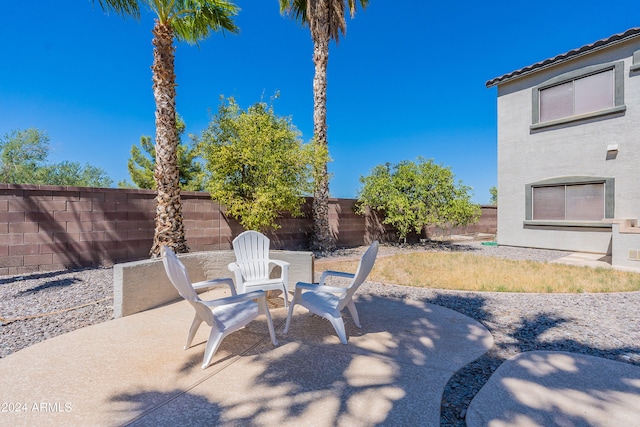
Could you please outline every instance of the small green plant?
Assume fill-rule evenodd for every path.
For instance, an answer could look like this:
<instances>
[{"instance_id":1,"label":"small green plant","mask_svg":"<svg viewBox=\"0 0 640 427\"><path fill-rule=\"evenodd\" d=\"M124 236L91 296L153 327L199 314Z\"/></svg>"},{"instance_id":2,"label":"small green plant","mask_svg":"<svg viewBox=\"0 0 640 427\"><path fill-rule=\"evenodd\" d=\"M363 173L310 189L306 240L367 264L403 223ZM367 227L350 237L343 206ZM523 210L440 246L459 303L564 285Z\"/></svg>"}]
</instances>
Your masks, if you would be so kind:
<instances>
[{"instance_id":1,"label":"small green plant","mask_svg":"<svg viewBox=\"0 0 640 427\"><path fill-rule=\"evenodd\" d=\"M176 114L176 129L178 137L178 144L176 152L177 158L177 164L179 171L179 182L181 190L190 191L203 191L203 174L200 162L196 159L198 155L197 147L193 144L187 144L182 142L182 137L186 129L186 125L180 116ZM155 143L150 136L140 136L140 146L133 145L130 152L131 156L127 164L129 173L133 182L138 188L145 189L156 189L156 183L154 177L154 173L156 165L156 156ZM127 188L132 187L128 182L123 181L118 183L119 188Z\"/></svg>"},{"instance_id":2,"label":"small green plant","mask_svg":"<svg viewBox=\"0 0 640 427\"><path fill-rule=\"evenodd\" d=\"M490 204L494 206L497 206L498 202L498 190L496 186L492 186L489 190L490 194Z\"/></svg>"}]
</instances>

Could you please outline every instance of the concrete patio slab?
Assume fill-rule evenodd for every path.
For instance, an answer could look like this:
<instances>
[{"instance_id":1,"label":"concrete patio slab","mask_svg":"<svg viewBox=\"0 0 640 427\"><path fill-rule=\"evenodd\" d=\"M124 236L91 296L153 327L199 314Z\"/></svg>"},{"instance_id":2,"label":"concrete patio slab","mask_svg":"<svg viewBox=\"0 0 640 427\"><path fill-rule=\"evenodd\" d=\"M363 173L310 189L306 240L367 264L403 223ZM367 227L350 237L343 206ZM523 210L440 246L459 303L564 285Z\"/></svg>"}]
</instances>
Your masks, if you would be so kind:
<instances>
[{"instance_id":1,"label":"concrete patio slab","mask_svg":"<svg viewBox=\"0 0 640 427\"><path fill-rule=\"evenodd\" d=\"M494 427L508 426L512 427L555 426L590 426L613 427L640 425L640 368L629 364L573 353L536 351L518 354L503 363L471 402L467 412L466 421L469 427L489 426Z\"/></svg>"},{"instance_id":2,"label":"concrete patio slab","mask_svg":"<svg viewBox=\"0 0 640 427\"><path fill-rule=\"evenodd\" d=\"M492 338L481 325L472 319L442 307L405 300L376 297L361 297L357 302L363 330L348 325L349 345L340 344L331 327L324 319L309 316L304 309L296 309L290 333L285 337L281 332L287 311L282 308L271 309L280 343L277 348L270 344L264 317L224 339L211 367L200 369L208 331L203 327L189 350L182 350L194 311L184 301L82 329L44 341L0 359L0 401L14 403L11 411L0 414L0 425L63 425L67 426L156 425L176 425L172 420L184 421L191 425L274 425L361 425L392 424L439 425L441 396L448 379L459 369L488 350L492 344Z\"/></svg>"},{"instance_id":3,"label":"concrete patio slab","mask_svg":"<svg viewBox=\"0 0 640 427\"><path fill-rule=\"evenodd\" d=\"M354 325L346 309L343 316L349 341L349 351L361 354L376 354L382 357L390 357L401 363L406 363L449 370L454 372L484 354L493 344L493 337L481 324L452 310L439 306L418 301L389 298L367 295L356 295L355 301L363 327L362 331ZM294 316L287 338L317 345L336 345L340 342L334 330L329 322L319 317L310 315L305 309L301 309L301 314ZM464 348L458 347L463 341L465 344Z\"/></svg>"},{"instance_id":4,"label":"concrete patio slab","mask_svg":"<svg viewBox=\"0 0 640 427\"><path fill-rule=\"evenodd\" d=\"M187 420L190 425L331 426L412 425L439 425L441 395L451 372L398 363L392 359L354 354L336 349L324 349L319 355L317 347L295 342L288 342L274 350L260 348L256 353L239 359L215 376L215 386L207 380L163 406L139 419L134 425L178 425Z\"/></svg>"}]
</instances>

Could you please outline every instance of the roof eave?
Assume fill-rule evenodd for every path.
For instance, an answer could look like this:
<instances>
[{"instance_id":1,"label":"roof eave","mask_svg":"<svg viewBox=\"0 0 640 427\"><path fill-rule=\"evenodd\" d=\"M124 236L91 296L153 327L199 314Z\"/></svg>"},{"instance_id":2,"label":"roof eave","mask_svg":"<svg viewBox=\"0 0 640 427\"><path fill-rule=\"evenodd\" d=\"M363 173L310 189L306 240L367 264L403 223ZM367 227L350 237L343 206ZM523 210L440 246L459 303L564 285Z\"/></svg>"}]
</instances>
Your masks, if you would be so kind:
<instances>
[{"instance_id":1,"label":"roof eave","mask_svg":"<svg viewBox=\"0 0 640 427\"><path fill-rule=\"evenodd\" d=\"M611 47L626 42L635 38L640 37L640 27L635 27L626 31L584 46L556 56L551 58L492 79L486 82L486 87L489 88L524 77L549 68Z\"/></svg>"}]
</instances>

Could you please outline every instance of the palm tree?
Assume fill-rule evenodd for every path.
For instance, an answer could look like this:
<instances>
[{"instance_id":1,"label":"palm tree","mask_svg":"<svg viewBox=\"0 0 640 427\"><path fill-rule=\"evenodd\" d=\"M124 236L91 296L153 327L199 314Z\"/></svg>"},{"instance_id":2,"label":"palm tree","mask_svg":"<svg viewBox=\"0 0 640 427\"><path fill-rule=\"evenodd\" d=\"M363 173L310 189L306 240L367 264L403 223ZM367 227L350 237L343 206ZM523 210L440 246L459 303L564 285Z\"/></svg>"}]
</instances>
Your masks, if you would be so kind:
<instances>
[{"instance_id":1,"label":"palm tree","mask_svg":"<svg viewBox=\"0 0 640 427\"><path fill-rule=\"evenodd\" d=\"M183 224L179 180L179 172L177 156L178 138L176 129L175 82L174 57L175 48L173 44L174 38L194 44L210 35L212 31L224 30L234 33L239 31L232 19L239 10L237 6L227 0L97 0L104 11L115 11L124 17L129 16L139 19L141 5L147 6L156 16L153 32L154 58L152 68L153 91L156 104L156 164L154 174L157 193L157 201L154 240L150 253L152 257L160 257L160 246L165 245L180 253L188 251Z\"/></svg>"},{"instance_id":2,"label":"palm tree","mask_svg":"<svg viewBox=\"0 0 640 427\"><path fill-rule=\"evenodd\" d=\"M364 10L368 4L368 0L279 0L281 12L294 18L309 27L314 46L313 60L315 67L315 73L313 82L314 102L314 139L316 143L327 147L326 95L327 79L327 68L329 52L329 43L332 39L339 43L339 36L346 34L345 8L349 10L350 16L354 17L357 1ZM329 191L327 167L326 162L315 184L313 204L313 221L314 233L313 248L324 251L335 249L335 243L329 225L329 211L328 207Z\"/></svg>"}]
</instances>

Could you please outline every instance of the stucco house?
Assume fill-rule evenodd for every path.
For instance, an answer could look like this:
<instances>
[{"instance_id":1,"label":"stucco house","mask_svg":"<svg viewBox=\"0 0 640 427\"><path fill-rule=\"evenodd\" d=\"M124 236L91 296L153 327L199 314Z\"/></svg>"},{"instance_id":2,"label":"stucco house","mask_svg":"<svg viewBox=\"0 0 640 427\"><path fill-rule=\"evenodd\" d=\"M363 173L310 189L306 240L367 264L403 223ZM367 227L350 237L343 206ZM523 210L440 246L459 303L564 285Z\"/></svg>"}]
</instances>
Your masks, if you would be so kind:
<instances>
[{"instance_id":1,"label":"stucco house","mask_svg":"<svg viewBox=\"0 0 640 427\"><path fill-rule=\"evenodd\" d=\"M640 28L634 28L495 78L485 83L488 88L497 86L498 128L498 244L598 253L610 255L614 266L640 268L640 229L637 225L640 217Z\"/></svg>"}]
</instances>

